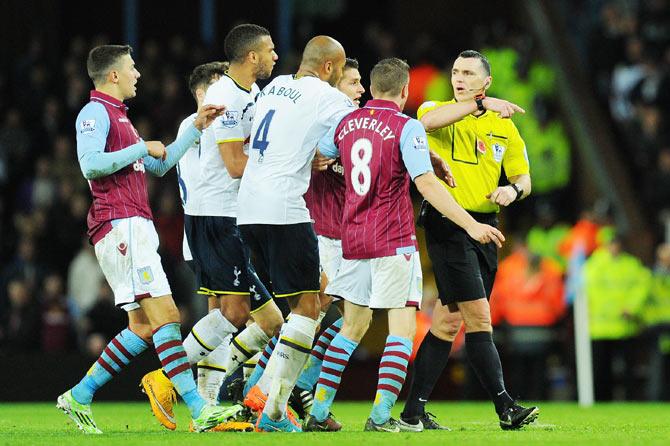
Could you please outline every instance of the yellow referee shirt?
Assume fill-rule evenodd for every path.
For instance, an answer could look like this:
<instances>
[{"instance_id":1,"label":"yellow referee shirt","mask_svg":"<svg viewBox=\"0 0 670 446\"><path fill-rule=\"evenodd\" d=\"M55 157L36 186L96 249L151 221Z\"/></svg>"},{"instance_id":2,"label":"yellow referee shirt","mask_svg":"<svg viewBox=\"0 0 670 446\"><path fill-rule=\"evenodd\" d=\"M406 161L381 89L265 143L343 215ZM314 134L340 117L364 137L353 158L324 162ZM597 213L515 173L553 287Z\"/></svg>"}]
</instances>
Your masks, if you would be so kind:
<instances>
[{"instance_id":1,"label":"yellow referee shirt","mask_svg":"<svg viewBox=\"0 0 670 446\"><path fill-rule=\"evenodd\" d=\"M508 177L529 173L529 165L524 142L512 120L500 118L496 112L486 111L479 118L470 114L455 123L428 133L428 141L430 148L449 164L457 185L456 189L445 186L463 208L469 211L484 213L499 212L499 206L490 202L485 196L497 188L503 166ZM423 103L416 114L419 119L426 113L442 105L456 102L452 100L447 102L431 101Z\"/></svg>"}]
</instances>

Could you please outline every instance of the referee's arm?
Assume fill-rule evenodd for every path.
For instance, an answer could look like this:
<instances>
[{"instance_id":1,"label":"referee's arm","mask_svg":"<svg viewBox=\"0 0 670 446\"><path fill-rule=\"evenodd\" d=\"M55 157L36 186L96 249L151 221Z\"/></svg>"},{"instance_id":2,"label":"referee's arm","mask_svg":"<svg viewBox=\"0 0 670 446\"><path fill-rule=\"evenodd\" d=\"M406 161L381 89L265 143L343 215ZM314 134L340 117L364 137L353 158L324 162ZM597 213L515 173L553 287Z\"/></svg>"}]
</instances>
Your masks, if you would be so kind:
<instances>
[{"instance_id":1,"label":"referee's arm","mask_svg":"<svg viewBox=\"0 0 670 446\"><path fill-rule=\"evenodd\" d=\"M487 198L493 203L503 206L507 206L515 201L518 201L530 195L531 189L531 178L529 174L520 174L508 178L510 184L508 185L497 187L494 191L487 195Z\"/></svg>"},{"instance_id":2,"label":"referee's arm","mask_svg":"<svg viewBox=\"0 0 670 446\"><path fill-rule=\"evenodd\" d=\"M477 112L478 108L477 104L474 99L468 101L451 103L445 104L427 112L419 119L427 132L431 132L443 127L448 126L460 120L469 114ZM525 110L513 103L504 100L491 97L483 98L482 103L485 109L499 113L501 118L509 118L515 113L525 113Z\"/></svg>"}]
</instances>

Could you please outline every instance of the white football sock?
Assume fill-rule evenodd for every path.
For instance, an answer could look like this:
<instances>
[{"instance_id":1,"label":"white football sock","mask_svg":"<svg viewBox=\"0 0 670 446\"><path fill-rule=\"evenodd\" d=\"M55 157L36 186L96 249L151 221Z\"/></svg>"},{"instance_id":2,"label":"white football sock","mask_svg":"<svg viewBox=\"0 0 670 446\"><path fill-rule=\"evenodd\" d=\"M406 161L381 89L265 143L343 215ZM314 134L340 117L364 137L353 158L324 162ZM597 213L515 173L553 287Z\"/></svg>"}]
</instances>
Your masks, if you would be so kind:
<instances>
[{"instance_id":1,"label":"white football sock","mask_svg":"<svg viewBox=\"0 0 670 446\"><path fill-rule=\"evenodd\" d=\"M218 404L218 396L222 385L226 376L226 370L224 366L226 358L229 356L229 346L232 335L228 335L218 347L197 364L197 381L198 391L203 398L209 403L214 405Z\"/></svg>"},{"instance_id":2,"label":"white football sock","mask_svg":"<svg viewBox=\"0 0 670 446\"><path fill-rule=\"evenodd\" d=\"M255 354L268 343L269 338L256 323L252 323L233 339L230 345L230 353L226 360L225 365L226 372L228 376L235 372L241 365Z\"/></svg>"},{"instance_id":3,"label":"white football sock","mask_svg":"<svg viewBox=\"0 0 670 446\"><path fill-rule=\"evenodd\" d=\"M246 383L250 377L253 372L256 365L259 359L262 354L262 351L259 351L253 356L249 359L243 364L243 379Z\"/></svg>"},{"instance_id":4,"label":"white football sock","mask_svg":"<svg viewBox=\"0 0 670 446\"><path fill-rule=\"evenodd\" d=\"M272 379L264 411L272 420L281 420L285 415L285 409L292 390L311 352L313 342L318 321L304 316L293 314L288 322L284 324L282 332L266 369L274 370Z\"/></svg>"},{"instance_id":5,"label":"white football sock","mask_svg":"<svg viewBox=\"0 0 670 446\"><path fill-rule=\"evenodd\" d=\"M186 352L190 363L194 364L206 357L219 346L228 335L237 331L234 325L224 317L219 309L214 309L196 323L193 327L183 343L184 348Z\"/></svg>"}]
</instances>

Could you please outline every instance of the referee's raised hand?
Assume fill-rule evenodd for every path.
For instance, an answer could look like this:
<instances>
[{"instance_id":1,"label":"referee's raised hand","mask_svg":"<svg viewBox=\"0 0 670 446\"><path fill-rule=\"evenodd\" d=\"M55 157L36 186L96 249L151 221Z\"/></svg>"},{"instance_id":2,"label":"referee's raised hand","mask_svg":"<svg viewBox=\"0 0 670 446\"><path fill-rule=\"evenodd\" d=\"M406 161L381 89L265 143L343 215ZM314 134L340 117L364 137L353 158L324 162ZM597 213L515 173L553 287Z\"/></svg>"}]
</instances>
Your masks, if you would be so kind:
<instances>
[{"instance_id":1,"label":"referee's raised hand","mask_svg":"<svg viewBox=\"0 0 670 446\"><path fill-rule=\"evenodd\" d=\"M519 106L511 102L504 100L492 97L487 97L482 100L482 104L486 110L497 112L501 118L510 118L513 114L518 113L525 114L525 110Z\"/></svg>"},{"instance_id":2,"label":"referee's raised hand","mask_svg":"<svg viewBox=\"0 0 670 446\"><path fill-rule=\"evenodd\" d=\"M494 227L489 225L478 222L471 227L466 230L469 236L480 243L485 244L491 242L495 243L498 248L501 248L505 238L501 231Z\"/></svg>"}]
</instances>

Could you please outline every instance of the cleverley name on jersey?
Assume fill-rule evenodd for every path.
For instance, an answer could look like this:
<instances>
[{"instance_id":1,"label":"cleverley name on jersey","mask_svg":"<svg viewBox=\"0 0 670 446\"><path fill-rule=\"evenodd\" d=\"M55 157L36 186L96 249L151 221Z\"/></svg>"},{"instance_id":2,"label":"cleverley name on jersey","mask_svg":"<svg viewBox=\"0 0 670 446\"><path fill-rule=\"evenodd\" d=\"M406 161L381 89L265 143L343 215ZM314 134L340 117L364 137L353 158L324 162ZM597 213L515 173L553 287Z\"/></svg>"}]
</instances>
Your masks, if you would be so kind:
<instances>
[{"instance_id":1,"label":"cleverley name on jersey","mask_svg":"<svg viewBox=\"0 0 670 446\"><path fill-rule=\"evenodd\" d=\"M395 138L395 135L388 126L383 123L384 122L373 118L366 117L364 118L358 118L349 120L339 133L337 137L339 142L350 132L357 129L363 129L372 130L380 135L384 141L390 139ZM384 127L382 130L382 124Z\"/></svg>"}]
</instances>

